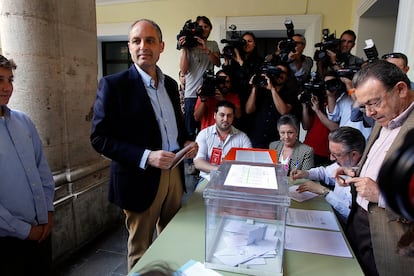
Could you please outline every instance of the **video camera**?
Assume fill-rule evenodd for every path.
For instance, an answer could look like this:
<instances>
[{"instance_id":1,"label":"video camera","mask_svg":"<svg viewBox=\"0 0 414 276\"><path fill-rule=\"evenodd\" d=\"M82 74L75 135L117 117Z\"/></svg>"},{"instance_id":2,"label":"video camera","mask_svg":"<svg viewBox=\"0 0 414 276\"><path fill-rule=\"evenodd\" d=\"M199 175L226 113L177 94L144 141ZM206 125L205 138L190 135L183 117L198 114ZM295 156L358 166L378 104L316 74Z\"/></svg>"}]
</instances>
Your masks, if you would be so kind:
<instances>
[{"instance_id":1,"label":"video camera","mask_svg":"<svg viewBox=\"0 0 414 276\"><path fill-rule=\"evenodd\" d=\"M242 51L244 46L246 45L246 41L241 37L241 33L238 31L236 26L232 24L232 25L228 26L231 31L230 38L228 39L223 39L222 38L221 43L225 43L227 45L223 48L223 52L222 56L229 59L233 58L235 54L234 49L239 49L237 50Z\"/></svg>"},{"instance_id":2,"label":"video camera","mask_svg":"<svg viewBox=\"0 0 414 276\"><path fill-rule=\"evenodd\" d=\"M303 84L303 90L299 95L299 100L301 103L305 103L306 105L310 106L312 105L311 101L313 95L317 97L319 102L321 103L326 101L325 83L323 81L316 79L316 73L312 71L310 81Z\"/></svg>"},{"instance_id":3,"label":"video camera","mask_svg":"<svg viewBox=\"0 0 414 276\"><path fill-rule=\"evenodd\" d=\"M278 46L280 51L280 60L285 63L288 62L288 56L290 52L296 52L296 42L292 38L295 32L293 23L291 19L286 19L284 23L284 24L286 28L287 35L287 39L283 40L280 41Z\"/></svg>"},{"instance_id":4,"label":"video camera","mask_svg":"<svg viewBox=\"0 0 414 276\"><path fill-rule=\"evenodd\" d=\"M329 57L326 51L328 50L332 51L336 53L339 53L339 47L341 43L341 40L335 37L335 33L329 34L329 29L323 29L322 32L322 40L320 43L316 43L314 46L318 48L320 48L315 51L314 56L314 60L317 61L321 61L325 64L329 64L330 62Z\"/></svg>"},{"instance_id":5,"label":"video camera","mask_svg":"<svg viewBox=\"0 0 414 276\"><path fill-rule=\"evenodd\" d=\"M403 145L388 158L383 164L379 172L378 179L378 185L388 204L394 211L414 223L414 145L412 142L414 139L414 129L411 129L406 136Z\"/></svg>"},{"instance_id":6,"label":"video camera","mask_svg":"<svg viewBox=\"0 0 414 276\"><path fill-rule=\"evenodd\" d=\"M270 64L271 63L264 63L263 65L259 67L259 68L255 74L252 81L253 85L260 86L266 86L267 84L266 78L262 75L266 75L271 81L275 78L280 76L283 71L278 67Z\"/></svg>"},{"instance_id":7,"label":"video camera","mask_svg":"<svg viewBox=\"0 0 414 276\"><path fill-rule=\"evenodd\" d=\"M221 85L225 84L226 80L226 76L216 76L212 70L206 70L203 75L203 81L199 96L204 97L214 97L215 95L215 90L219 87L217 86Z\"/></svg>"},{"instance_id":8,"label":"video camera","mask_svg":"<svg viewBox=\"0 0 414 276\"><path fill-rule=\"evenodd\" d=\"M185 43L182 45L177 44L177 50L179 50L183 47L192 48L196 47L199 43L198 43L196 38L194 37L202 37L203 33L203 30L201 26L196 22L192 22L191 19L186 21L182 29L177 36L177 41L180 37L185 36L186 38Z\"/></svg>"}]
</instances>

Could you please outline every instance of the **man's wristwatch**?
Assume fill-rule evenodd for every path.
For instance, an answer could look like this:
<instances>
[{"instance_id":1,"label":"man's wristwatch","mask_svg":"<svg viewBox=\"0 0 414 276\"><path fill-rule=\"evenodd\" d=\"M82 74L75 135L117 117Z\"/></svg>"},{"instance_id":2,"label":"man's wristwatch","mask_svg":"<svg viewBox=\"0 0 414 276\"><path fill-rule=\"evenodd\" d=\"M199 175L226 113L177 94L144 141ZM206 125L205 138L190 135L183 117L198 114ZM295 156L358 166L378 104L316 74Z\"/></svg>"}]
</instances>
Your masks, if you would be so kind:
<instances>
[{"instance_id":1,"label":"man's wristwatch","mask_svg":"<svg viewBox=\"0 0 414 276\"><path fill-rule=\"evenodd\" d=\"M326 197L326 196L331 190L325 187L323 187L322 190L322 194L320 194L324 196L322 197Z\"/></svg>"}]
</instances>

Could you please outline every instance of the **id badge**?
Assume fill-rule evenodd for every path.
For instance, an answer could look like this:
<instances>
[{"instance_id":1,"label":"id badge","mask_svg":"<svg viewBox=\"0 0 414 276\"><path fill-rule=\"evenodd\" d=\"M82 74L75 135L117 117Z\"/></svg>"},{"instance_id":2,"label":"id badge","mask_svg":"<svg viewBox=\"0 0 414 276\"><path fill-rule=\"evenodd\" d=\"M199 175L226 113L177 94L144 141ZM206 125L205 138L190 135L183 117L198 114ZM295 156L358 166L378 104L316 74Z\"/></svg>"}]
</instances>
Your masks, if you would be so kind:
<instances>
[{"instance_id":1,"label":"id badge","mask_svg":"<svg viewBox=\"0 0 414 276\"><path fill-rule=\"evenodd\" d=\"M213 147L211 156L210 160L210 163L214 165L220 165L221 161L222 153L222 148Z\"/></svg>"}]
</instances>

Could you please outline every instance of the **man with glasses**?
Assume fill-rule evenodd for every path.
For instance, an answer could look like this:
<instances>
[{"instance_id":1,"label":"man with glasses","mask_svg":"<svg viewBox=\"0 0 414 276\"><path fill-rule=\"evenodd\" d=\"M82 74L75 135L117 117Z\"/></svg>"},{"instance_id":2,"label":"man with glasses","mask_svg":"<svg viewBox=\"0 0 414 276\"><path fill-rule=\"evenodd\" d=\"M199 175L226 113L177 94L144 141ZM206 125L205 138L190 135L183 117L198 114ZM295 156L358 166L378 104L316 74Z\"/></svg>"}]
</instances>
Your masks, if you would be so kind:
<instances>
[{"instance_id":1,"label":"man with glasses","mask_svg":"<svg viewBox=\"0 0 414 276\"><path fill-rule=\"evenodd\" d=\"M392 63L399 67L405 74L407 74L410 68L408 65L408 59L406 55L402 53L390 53L382 56L382 59ZM414 88L414 84L412 81L411 84L411 88Z\"/></svg>"},{"instance_id":2,"label":"man with glasses","mask_svg":"<svg viewBox=\"0 0 414 276\"><path fill-rule=\"evenodd\" d=\"M414 91L410 89L410 82L407 76L394 64L381 60L377 60L361 69L355 76L353 80L357 100L365 110L367 116L372 117L376 122L359 167L357 173L348 168L339 168L336 173L338 182L343 185L350 185L353 193L353 203L348 222L347 232L350 243L366 275L412 275L414 271L414 258L402 257L396 253L397 244L402 235L407 231L410 225L407 220L399 216L389 208L380 192L377 182L377 177L383 162L401 146L408 131L414 128ZM352 176L344 180L339 177L340 173Z\"/></svg>"},{"instance_id":3,"label":"man with glasses","mask_svg":"<svg viewBox=\"0 0 414 276\"><path fill-rule=\"evenodd\" d=\"M327 202L333 207L340 222L344 226L350 212L351 198L350 188L341 186L337 184L334 177L336 169L340 166L353 167L357 166L365 147L365 139L359 130L351 127L341 127L329 133L329 144L330 158L334 163L325 167L321 166L307 170L293 170L290 175L293 180L304 178L311 180L304 183L298 187L297 191L301 192L308 191L319 194L324 196ZM327 185L325 186L320 184L313 181L321 181Z\"/></svg>"},{"instance_id":4,"label":"man with glasses","mask_svg":"<svg viewBox=\"0 0 414 276\"><path fill-rule=\"evenodd\" d=\"M288 54L288 61L290 69L294 74L298 82L302 84L309 80L312 67L313 67L313 60L310 56L302 55L306 45L306 40L304 36L300 34L293 34L292 38L296 43L295 51Z\"/></svg>"},{"instance_id":5,"label":"man with glasses","mask_svg":"<svg viewBox=\"0 0 414 276\"><path fill-rule=\"evenodd\" d=\"M289 68L286 64L280 64L276 66L280 70L280 74L256 74L251 78L249 83L252 87L251 92L246 104L246 113L253 115L253 123L248 135L254 148L268 148L271 142L279 140L279 134L276 126L279 118L283 115L289 113L300 116L300 104L297 98L297 92L289 88L288 84ZM265 80L259 84L254 84L254 79L259 77Z\"/></svg>"}]
</instances>

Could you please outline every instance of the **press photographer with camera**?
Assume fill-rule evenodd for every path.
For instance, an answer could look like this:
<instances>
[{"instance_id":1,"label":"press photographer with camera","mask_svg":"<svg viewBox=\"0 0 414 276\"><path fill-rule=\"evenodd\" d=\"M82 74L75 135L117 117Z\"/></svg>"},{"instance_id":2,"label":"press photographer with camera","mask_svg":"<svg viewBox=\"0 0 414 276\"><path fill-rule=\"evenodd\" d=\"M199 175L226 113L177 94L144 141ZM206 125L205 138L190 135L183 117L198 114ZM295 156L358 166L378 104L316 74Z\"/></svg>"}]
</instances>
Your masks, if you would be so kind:
<instances>
[{"instance_id":1,"label":"press photographer with camera","mask_svg":"<svg viewBox=\"0 0 414 276\"><path fill-rule=\"evenodd\" d=\"M355 45L356 37L355 31L347 30L342 33L339 40L336 38L335 33L329 34L329 29L322 29L322 41L315 44L316 50L314 55L314 59L317 65L317 72L319 77L322 78L328 73L333 71L337 71L341 69L350 69L359 70L364 63L363 59L353 55L351 51Z\"/></svg>"},{"instance_id":2,"label":"press photographer with camera","mask_svg":"<svg viewBox=\"0 0 414 276\"><path fill-rule=\"evenodd\" d=\"M383 60L377 60L365 66L354 76L353 81L357 100L368 116L374 118L376 123L362 158L359 170L356 172L347 168L339 168L336 173L336 180L343 185L350 185L353 192L353 202L346 232L350 243L364 272L368 275L412 275L414 271L414 258L402 257L396 253L395 247L402 235L411 225L407 220L394 213L386 203L377 183L378 177L382 164L388 160L399 148L403 144L406 134L414 128L414 92L410 87L410 82L407 76L395 65ZM386 185L390 187L398 184L396 179L388 180ZM346 174L352 177L343 180L338 176L342 174ZM392 170L399 170L395 163Z\"/></svg>"},{"instance_id":3,"label":"press photographer with camera","mask_svg":"<svg viewBox=\"0 0 414 276\"><path fill-rule=\"evenodd\" d=\"M217 102L222 101L228 101L235 105L234 118L240 118L241 112L240 100L238 95L232 91L232 82L229 75L225 71L221 70L214 75L214 72L206 71L204 78L203 84L198 93L199 97L196 103L194 113L194 117L195 121L200 122L200 130L212 125L215 123L214 114L216 107Z\"/></svg>"},{"instance_id":4,"label":"press photographer with camera","mask_svg":"<svg viewBox=\"0 0 414 276\"><path fill-rule=\"evenodd\" d=\"M246 105L246 113L253 115L253 123L248 135L252 143L253 147L260 148L268 148L271 141L279 140L279 134L276 127L278 119L283 115L289 113L300 116L300 105L297 98L297 94L296 90L291 90L287 84L290 73L289 68L286 64L280 64L276 66L268 64L264 64L258 72L252 76L249 82L251 86L251 92Z\"/></svg>"},{"instance_id":5,"label":"press photographer with camera","mask_svg":"<svg viewBox=\"0 0 414 276\"><path fill-rule=\"evenodd\" d=\"M326 165L331 163L329 150L328 147L328 136L331 131L335 130L339 127L338 123L329 120L326 114L327 97L326 94L325 82L316 78L316 73L313 72L313 76L310 81L304 84L303 89L299 96L299 100L302 105L302 128L307 131L303 143L313 148L315 165L318 166Z\"/></svg>"},{"instance_id":6,"label":"press photographer with camera","mask_svg":"<svg viewBox=\"0 0 414 276\"><path fill-rule=\"evenodd\" d=\"M341 34L340 39L339 52L337 53L331 50L327 50L328 55L330 59L332 69L337 70L343 68L360 68L363 63L364 63L363 59L352 54L351 55L351 51L355 45L356 35L354 31L350 30L346 30Z\"/></svg>"},{"instance_id":7,"label":"press photographer with camera","mask_svg":"<svg viewBox=\"0 0 414 276\"><path fill-rule=\"evenodd\" d=\"M211 21L206 16L198 16L195 22L187 21L177 37L177 48L181 50L180 66L180 70L185 76L185 97L184 101L185 115L185 123L187 134L195 139L197 129L198 125L193 116L197 97L197 89L202 85L203 75L206 70L213 70L215 66L220 66L219 49L217 42L208 40L212 27Z\"/></svg>"},{"instance_id":8,"label":"press photographer with camera","mask_svg":"<svg viewBox=\"0 0 414 276\"><path fill-rule=\"evenodd\" d=\"M289 65L290 69L293 73L300 86L307 81L309 81L310 77L311 70L313 66L313 59L310 57L303 54L303 52L306 46L306 41L305 37L301 34L296 33L291 38L294 47L283 51L284 47L288 47L284 41L279 42L276 52L266 57L266 61L275 62L281 59L280 54L287 51L286 61Z\"/></svg>"},{"instance_id":9,"label":"press photographer with camera","mask_svg":"<svg viewBox=\"0 0 414 276\"><path fill-rule=\"evenodd\" d=\"M222 56L224 60L222 67L229 75L232 81L233 91L237 91L240 99L240 103L242 110L240 118L236 118L234 125L239 129L247 133L251 125L251 116L248 116L245 111L246 102L250 94L250 90L249 81L251 77L263 63L263 58L258 53L256 43L256 36L251 32L246 32L239 36L236 32L232 40L223 40L228 43L223 49Z\"/></svg>"}]
</instances>

